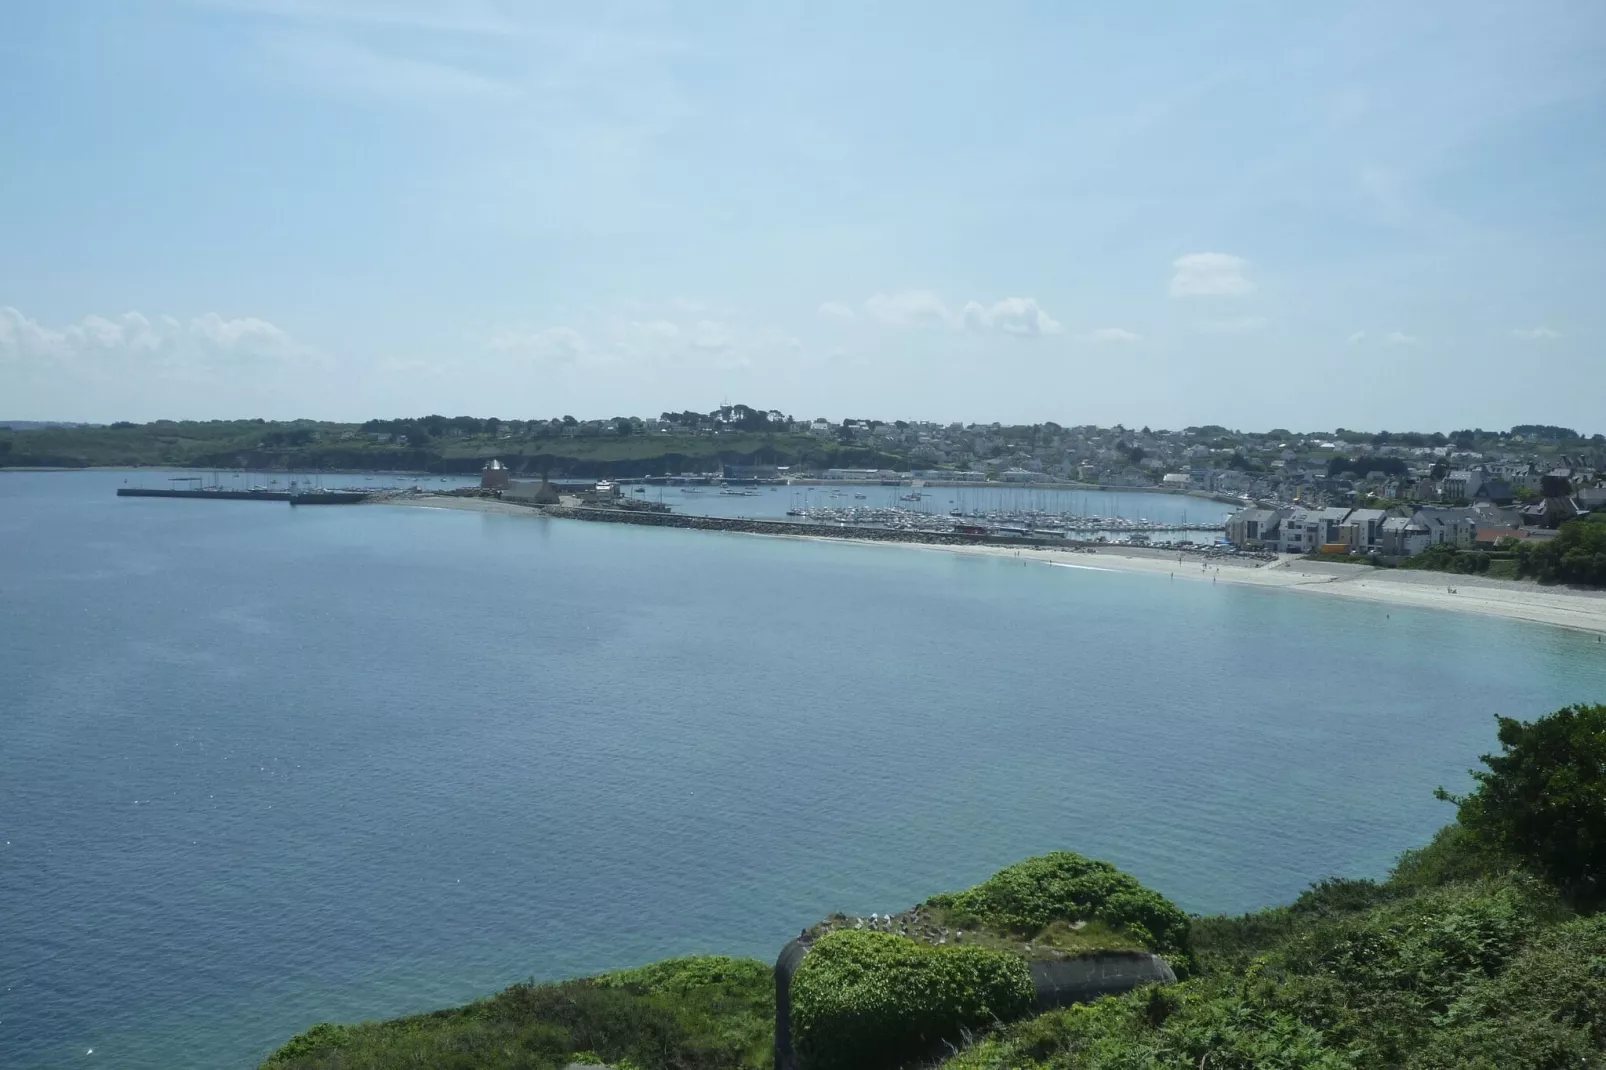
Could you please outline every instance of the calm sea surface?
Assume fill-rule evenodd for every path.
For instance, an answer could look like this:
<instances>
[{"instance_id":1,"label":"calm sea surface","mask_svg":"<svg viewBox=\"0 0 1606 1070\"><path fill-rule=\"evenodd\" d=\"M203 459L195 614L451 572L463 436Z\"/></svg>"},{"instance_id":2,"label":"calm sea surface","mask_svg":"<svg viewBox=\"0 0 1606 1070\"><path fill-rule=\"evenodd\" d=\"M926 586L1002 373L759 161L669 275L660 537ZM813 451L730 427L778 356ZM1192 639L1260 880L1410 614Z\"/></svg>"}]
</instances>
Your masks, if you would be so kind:
<instances>
[{"instance_id":1,"label":"calm sea surface","mask_svg":"<svg viewBox=\"0 0 1606 1070\"><path fill-rule=\"evenodd\" d=\"M1303 595L919 551L378 506L295 508L279 503L115 499L118 473L0 474L0 1064L9 1067L246 1068L312 1022L380 1017L460 1002L524 978L561 978L697 951L771 957L788 937L826 912L898 909L1031 854L1064 847L1115 861L1193 911L1242 911L1286 900L1323 875L1377 875L1451 816L1431 789L1465 785L1465 769L1493 744L1492 713L1528 716L1606 695L1606 650L1594 638L1543 627Z\"/></svg>"}]
</instances>

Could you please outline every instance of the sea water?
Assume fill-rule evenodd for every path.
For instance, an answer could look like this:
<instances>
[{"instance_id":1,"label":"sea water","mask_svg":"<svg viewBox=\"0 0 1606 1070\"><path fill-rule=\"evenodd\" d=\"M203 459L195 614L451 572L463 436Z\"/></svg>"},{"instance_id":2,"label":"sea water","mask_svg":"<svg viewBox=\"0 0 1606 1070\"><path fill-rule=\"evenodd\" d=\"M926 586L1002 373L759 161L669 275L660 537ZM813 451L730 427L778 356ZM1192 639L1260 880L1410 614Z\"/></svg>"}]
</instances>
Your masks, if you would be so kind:
<instances>
[{"instance_id":1,"label":"sea water","mask_svg":"<svg viewBox=\"0 0 1606 1070\"><path fill-rule=\"evenodd\" d=\"M1453 815L1431 790L1466 786L1466 769L1494 745L1494 713L1528 717L1606 695L1606 655L1595 637L1529 624L1281 591L1045 566L1033 560L389 506L320 507L113 497L120 473L0 474L0 1066L248 1067L309 1024L390 1016L462 1002L524 978L564 978L696 951L772 957L792 934L830 911L898 910L1034 853L1066 848L1113 861L1194 912L1243 911L1285 901L1325 875L1376 876Z\"/></svg>"}]
</instances>

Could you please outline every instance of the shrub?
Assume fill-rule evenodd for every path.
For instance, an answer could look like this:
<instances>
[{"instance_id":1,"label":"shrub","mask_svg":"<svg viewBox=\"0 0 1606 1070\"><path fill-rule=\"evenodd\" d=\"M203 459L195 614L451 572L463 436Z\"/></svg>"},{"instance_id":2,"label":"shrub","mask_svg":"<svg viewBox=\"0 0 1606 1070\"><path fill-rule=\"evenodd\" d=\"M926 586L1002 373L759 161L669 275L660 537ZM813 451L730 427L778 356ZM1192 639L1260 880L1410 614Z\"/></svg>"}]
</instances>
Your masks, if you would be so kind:
<instances>
[{"instance_id":1,"label":"shrub","mask_svg":"<svg viewBox=\"0 0 1606 1070\"><path fill-rule=\"evenodd\" d=\"M792 980L792 1015L796 1051L813 1070L854 1070L883 1067L929 1056L943 1041L958 1044L968 1032L1023 1016L1034 1006L1034 988L1024 960L1006 953L964 946L932 946L894 934L845 930L822 936L798 968Z\"/></svg>"},{"instance_id":2,"label":"shrub","mask_svg":"<svg viewBox=\"0 0 1606 1070\"><path fill-rule=\"evenodd\" d=\"M1459 822L1490 848L1518 857L1560 886L1587 901L1606 891L1606 705L1566 707L1531 723L1497 717L1501 754L1481 756L1487 771L1474 771L1475 791L1457 799L1440 790L1440 796L1458 804Z\"/></svg>"},{"instance_id":3,"label":"shrub","mask_svg":"<svg viewBox=\"0 0 1606 1070\"><path fill-rule=\"evenodd\" d=\"M1390 886L1406 890L1436 887L1455 881L1462 881L1497 875L1511 870L1518 862L1466 827L1458 823L1441 828L1428 845L1403 852L1388 882Z\"/></svg>"},{"instance_id":4,"label":"shrub","mask_svg":"<svg viewBox=\"0 0 1606 1070\"><path fill-rule=\"evenodd\" d=\"M1250 961L1202 947L1206 968L1196 979L1165 989L1149 988L1048 1014L1004 1028L944 1066L944 1070L1193 1070L1369 1070L1379 1066L1421 1070L1477 1067L1483 1070L1558 1070L1595 1064L1583 1059L1606 1018L1606 923L1559 922L1556 904L1541 883L1519 875L1420 890L1356 882L1324 882L1261 925L1243 925L1258 916L1221 922L1267 939L1270 945Z\"/></svg>"},{"instance_id":5,"label":"shrub","mask_svg":"<svg viewBox=\"0 0 1606 1070\"><path fill-rule=\"evenodd\" d=\"M1036 933L1054 921L1096 921L1129 932L1158 954L1187 956L1189 917L1172 903L1107 862L1089 859L1071 852L1056 852L1027 860L1000 871L986 881L961 893L934 897L929 903L947 908L956 923L978 925L1025 936Z\"/></svg>"},{"instance_id":6,"label":"shrub","mask_svg":"<svg viewBox=\"0 0 1606 1070\"><path fill-rule=\"evenodd\" d=\"M773 1039L773 975L765 963L712 956L671 960L594 979L548 984L517 984L496 996L456 1009L383 1022L348 1026L319 1025L289 1041L266 1061L271 1070L331 1070L360 1067L429 1067L433 1070L558 1070L572 1063L591 1061L640 1070L751 1070L768 1065Z\"/></svg>"},{"instance_id":7,"label":"shrub","mask_svg":"<svg viewBox=\"0 0 1606 1070\"><path fill-rule=\"evenodd\" d=\"M1446 1028L1411 1064L1413 1070L1433 1070L1468 1067L1511 1070L1591 1066L1606 1049L1606 915L1566 922L1545 933L1501 975L1475 986L1452 1005L1443 1020Z\"/></svg>"}]
</instances>

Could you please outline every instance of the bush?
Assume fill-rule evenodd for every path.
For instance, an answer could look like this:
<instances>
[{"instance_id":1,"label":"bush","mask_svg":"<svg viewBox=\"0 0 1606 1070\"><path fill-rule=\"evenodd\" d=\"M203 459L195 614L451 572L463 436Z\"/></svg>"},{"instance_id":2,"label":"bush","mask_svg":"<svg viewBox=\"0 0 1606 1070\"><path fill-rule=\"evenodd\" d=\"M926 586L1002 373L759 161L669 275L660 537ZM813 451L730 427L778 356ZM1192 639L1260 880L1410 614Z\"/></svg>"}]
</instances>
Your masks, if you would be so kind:
<instances>
[{"instance_id":1,"label":"bush","mask_svg":"<svg viewBox=\"0 0 1606 1070\"><path fill-rule=\"evenodd\" d=\"M1520 858L1563 888L1589 902L1606 890L1606 705L1566 707L1531 723L1497 717L1501 754L1481 756L1488 770L1471 773L1478 785L1471 794L1457 799L1440 790L1441 797L1457 803L1459 822L1489 850Z\"/></svg>"},{"instance_id":2,"label":"bush","mask_svg":"<svg viewBox=\"0 0 1606 1070\"><path fill-rule=\"evenodd\" d=\"M1494 564L1508 559L1480 550L1467 551L1445 544L1436 544L1411 557L1401 560L1399 568L1439 571L1465 575L1487 574Z\"/></svg>"},{"instance_id":3,"label":"bush","mask_svg":"<svg viewBox=\"0 0 1606 1070\"><path fill-rule=\"evenodd\" d=\"M978 925L1013 934L1032 935L1055 921L1097 921L1131 934L1156 953L1183 957L1187 956L1189 917L1172 903L1107 862L1089 859L1071 852L1057 852L1027 860L1000 871L986 881L961 893L934 897L928 903L948 909L952 920L961 925Z\"/></svg>"},{"instance_id":4,"label":"bush","mask_svg":"<svg viewBox=\"0 0 1606 1070\"><path fill-rule=\"evenodd\" d=\"M496 996L460 1008L385 1022L346 1026L318 1025L289 1041L266 1060L269 1070L334 1070L338 1068L429 1067L433 1070L558 1070L574 1062L599 1062L648 1070L755 1070L768 1065L773 1042L774 995L772 970L762 962L711 956L673 960L590 980L515 985Z\"/></svg>"},{"instance_id":5,"label":"bush","mask_svg":"<svg viewBox=\"0 0 1606 1070\"><path fill-rule=\"evenodd\" d=\"M1595 586L1606 586L1606 523L1598 522L1598 513L1587 518L1562 523L1555 538L1545 543L1523 545L1518 548L1521 573L1537 578L1541 583L1568 583Z\"/></svg>"},{"instance_id":6,"label":"bush","mask_svg":"<svg viewBox=\"0 0 1606 1070\"><path fill-rule=\"evenodd\" d=\"M1412 1070L1446 1070L1469 1067L1491 1070L1514 1070L1593 1066L1606 1048L1606 916L1569 921L1545 933L1501 975L1473 987L1450 1007L1444 1017L1445 1032L1427 1045L1421 1055L1410 1063Z\"/></svg>"},{"instance_id":7,"label":"bush","mask_svg":"<svg viewBox=\"0 0 1606 1070\"><path fill-rule=\"evenodd\" d=\"M1517 861L1493 846L1463 825L1452 824L1438 831L1428 845L1403 852L1388 882L1391 886L1407 890L1437 887L1451 882L1470 880L1502 874L1517 866Z\"/></svg>"},{"instance_id":8,"label":"bush","mask_svg":"<svg viewBox=\"0 0 1606 1070\"><path fill-rule=\"evenodd\" d=\"M1024 1016L1033 1006L1035 992L1026 963L1015 955L973 947L933 946L889 933L841 930L820 938L792 977L792 1018L797 1052L813 1070L854 1070L884 1067L931 1055L943 1041L958 1045L967 1033Z\"/></svg>"},{"instance_id":9,"label":"bush","mask_svg":"<svg viewBox=\"0 0 1606 1070\"><path fill-rule=\"evenodd\" d=\"M1293 907L1276 908L1268 925L1243 926L1257 915L1229 923L1269 938L1271 944L1250 961L1219 958L1203 947L1204 974L1170 989L1149 988L1048 1014L1005 1028L948 1063L944 1070L1192 1070L1368 1070L1378 1067L1556 1070L1595 1064L1581 1059L1606 1016L1606 964L1595 980L1602 927L1588 923L1558 924L1557 904L1537 881L1517 876L1416 891L1364 882L1323 882ZM1458 1059L1480 1049L1499 1057Z\"/></svg>"}]
</instances>

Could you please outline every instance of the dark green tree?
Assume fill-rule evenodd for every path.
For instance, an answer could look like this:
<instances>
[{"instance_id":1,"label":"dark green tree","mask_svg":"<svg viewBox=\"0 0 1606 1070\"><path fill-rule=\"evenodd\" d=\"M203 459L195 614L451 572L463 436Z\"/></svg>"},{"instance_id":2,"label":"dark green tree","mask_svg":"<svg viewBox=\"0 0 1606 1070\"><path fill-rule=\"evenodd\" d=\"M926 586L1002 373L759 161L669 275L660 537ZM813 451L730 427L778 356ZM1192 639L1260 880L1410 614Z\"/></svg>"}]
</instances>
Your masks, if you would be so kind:
<instances>
[{"instance_id":1,"label":"dark green tree","mask_svg":"<svg viewBox=\"0 0 1606 1070\"><path fill-rule=\"evenodd\" d=\"M1472 771L1477 787L1467 796L1453 797L1440 788L1439 796L1457 804L1460 823L1491 847L1522 860L1562 888L1586 900L1595 900L1606 887L1606 705L1575 705L1530 722L1497 717L1501 754L1481 756L1487 771Z\"/></svg>"}]
</instances>

